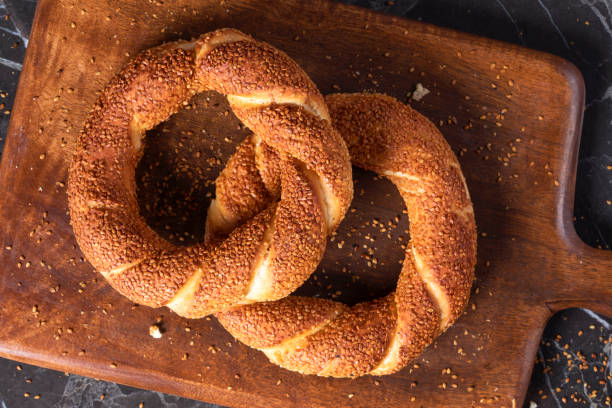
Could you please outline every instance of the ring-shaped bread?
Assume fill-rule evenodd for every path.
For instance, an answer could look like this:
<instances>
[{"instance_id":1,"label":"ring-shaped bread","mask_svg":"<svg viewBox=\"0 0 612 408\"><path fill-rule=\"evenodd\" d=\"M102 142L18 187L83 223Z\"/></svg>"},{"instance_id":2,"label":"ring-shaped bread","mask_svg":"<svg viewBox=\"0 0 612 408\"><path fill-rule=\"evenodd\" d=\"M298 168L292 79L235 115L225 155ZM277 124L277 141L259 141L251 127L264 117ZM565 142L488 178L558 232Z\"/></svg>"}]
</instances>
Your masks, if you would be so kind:
<instances>
[{"instance_id":1,"label":"ring-shaped bread","mask_svg":"<svg viewBox=\"0 0 612 408\"><path fill-rule=\"evenodd\" d=\"M419 354L460 316L468 301L474 275L477 236L473 209L466 183L456 157L442 135L432 123L413 109L388 96L359 94L337 94L326 97L334 126L346 141L353 164L387 177L398 189L406 205L410 222L410 240L395 291L388 296L349 307L333 300L292 296L280 300L237 307L216 315L223 326L241 342L263 351L273 363L300 373L339 377L354 377L366 374L383 375L398 371ZM281 173L275 165L276 160L253 153L252 145L257 143L257 136L245 140L217 180L217 206L230 206L234 197L225 194L232 179L229 175L238 173L251 175L242 179L243 184L264 182L271 192L278 190ZM209 218L208 226L213 232L224 229ZM261 208L266 205L266 196L262 195L256 200ZM236 220L241 219L241 214L234 214Z\"/></svg>"},{"instance_id":2,"label":"ring-shaped bread","mask_svg":"<svg viewBox=\"0 0 612 408\"><path fill-rule=\"evenodd\" d=\"M72 226L79 245L88 260L114 288L134 302L154 307L167 306L182 316L201 317L235 305L283 298L300 286L316 268L324 252L327 235L339 224L352 199L352 175L348 151L341 137L331 126L327 107L320 92L300 67L284 53L233 29L222 29L203 35L196 40L170 43L139 53L106 87L89 116L81 134L69 170L68 198ZM147 225L139 210L136 193L135 169L142 155L145 132L174 114L197 92L215 90L225 95L238 118L258 136L260 144L252 148L274 153L281 170L276 199L255 211L249 197L269 196L263 184L235 185L233 208L211 208L208 218L234 225L232 210L249 219L222 241L178 247L163 239Z\"/></svg>"}]
</instances>

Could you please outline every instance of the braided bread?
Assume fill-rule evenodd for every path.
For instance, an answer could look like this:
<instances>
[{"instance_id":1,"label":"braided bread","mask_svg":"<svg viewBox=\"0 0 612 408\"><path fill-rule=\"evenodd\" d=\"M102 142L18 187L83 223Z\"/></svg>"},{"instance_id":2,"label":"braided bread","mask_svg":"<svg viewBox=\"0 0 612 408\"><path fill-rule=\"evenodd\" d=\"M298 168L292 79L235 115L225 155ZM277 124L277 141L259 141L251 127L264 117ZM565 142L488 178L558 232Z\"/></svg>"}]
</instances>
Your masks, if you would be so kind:
<instances>
[{"instance_id":1,"label":"braided bread","mask_svg":"<svg viewBox=\"0 0 612 408\"><path fill-rule=\"evenodd\" d=\"M222 29L202 36L191 42L181 41L162 45L139 54L107 86L89 116L81 134L69 170L68 198L72 225L78 244L88 260L114 288L134 302L153 307L167 306L182 316L197 318L240 304L283 298L300 286L316 268L324 252L327 236L342 220L352 198L352 175L348 151L341 137L331 126L327 107L320 92L298 65L285 54L236 30ZM276 189L267 191L261 182L248 185L234 184L226 193L234 196L225 208L212 204L208 218L218 224L237 225L233 215L240 213L243 223L224 240L183 247L174 246L151 229L140 214L136 196L135 168L142 155L145 132L175 113L195 94L207 90L214 90L226 95L235 114L262 142L253 148L275 157ZM255 202L249 197L262 197L264 201Z\"/></svg>"},{"instance_id":2,"label":"braided bread","mask_svg":"<svg viewBox=\"0 0 612 408\"><path fill-rule=\"evenodd\" d=\"M352 161L356 165L385 176L395 184L406 204L410 221L410 241L395 292L385 297L349 307L341 303L325 299L290 296L280 300L237 307L215 314L222 325L241 342L263 351L273 363L301 373L338 377L354 377L366 374L385 375L401 369L459 317L468 301L476 263L476 230L473 211L467 187L457 159L436 127L422 115L392 98L384 95L337 94L326 97L334 125L347 143ZM229 174L247 175L242 183L263 183L269 192L249 198L262 207L269 197L277 194L282 174L268 154L257 154L257 136L244 141L217 180L216 206L231 209L236 196L226 194L232 179ZM223 226L215 225L217 219L208 219L208 226L213 231L223 231ZM234 221L242 218L241 213L233 213Z\"/></svg>"}]
</instances>

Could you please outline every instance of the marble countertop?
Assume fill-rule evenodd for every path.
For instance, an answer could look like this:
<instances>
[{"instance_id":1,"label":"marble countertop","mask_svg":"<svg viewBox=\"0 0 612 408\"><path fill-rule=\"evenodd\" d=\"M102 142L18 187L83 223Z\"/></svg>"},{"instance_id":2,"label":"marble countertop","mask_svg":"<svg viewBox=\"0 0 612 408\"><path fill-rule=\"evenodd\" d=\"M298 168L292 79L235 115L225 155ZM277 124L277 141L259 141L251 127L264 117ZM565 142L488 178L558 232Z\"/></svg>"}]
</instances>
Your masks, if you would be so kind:
<instances>
[{"instance_id":1,"label":"marble countertop","mask_svg":"<svg viewBox=\"0 0 612 408\"><path fill-rule=\"evenodd\" d=\"M609 249L612 242L612 46L612 0L342 0L348 3L522 45L556 54L573 62L583 74L586 85L586 100L583 133L580 149L575 201L575 225L579 235L589 245ZM598 315L586 309L570 309L554 315L546 327L536 359L532 378L525 403L525 408L544 407L612 407L612 318ZM0 359L0 408L29 407L164 407L181 408L218 406L54 371ZM2 150L37 0L0 0L0 154Z\"/></svg>"}]
</instances>

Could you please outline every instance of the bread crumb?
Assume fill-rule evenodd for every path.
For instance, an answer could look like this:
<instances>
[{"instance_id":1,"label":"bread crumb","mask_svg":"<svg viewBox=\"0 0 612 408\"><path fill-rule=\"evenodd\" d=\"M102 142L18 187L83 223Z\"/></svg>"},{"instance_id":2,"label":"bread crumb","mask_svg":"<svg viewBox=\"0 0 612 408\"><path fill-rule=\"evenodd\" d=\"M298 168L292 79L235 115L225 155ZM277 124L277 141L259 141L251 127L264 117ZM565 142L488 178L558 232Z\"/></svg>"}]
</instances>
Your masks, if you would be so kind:
<instances>
[{"instance_id":1,"label":"bread crumb","mask_svg":"<svg viewBox=\"0 0 612 408\"><path fill-rule=\"evenodd\" d=\"M411 97L412 100L419 101L425 96L431 92L420 83L417 83L415 90L412 92Z\"/></svg>"},{"instance_id":2,"label":"bread crumb","mask_svg":"<svg viewBox=\"0 0 612 408\"><path fill-rule=\"evenodd\" d=\"M162 333L159 326L160 325L154 324L149 327L149 335L154 338L158 339L162 337Z\"/></svg>"}]
</instances>

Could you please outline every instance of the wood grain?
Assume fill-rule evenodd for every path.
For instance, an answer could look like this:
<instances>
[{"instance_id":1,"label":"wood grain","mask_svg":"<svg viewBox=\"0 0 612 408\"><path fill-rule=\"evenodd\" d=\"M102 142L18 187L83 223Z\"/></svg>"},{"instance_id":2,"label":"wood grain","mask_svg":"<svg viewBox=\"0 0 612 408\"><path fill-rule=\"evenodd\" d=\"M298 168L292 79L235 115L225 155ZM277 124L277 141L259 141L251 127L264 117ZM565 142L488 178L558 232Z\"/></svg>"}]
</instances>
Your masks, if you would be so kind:
<instances>
[{"instance_id":1,"label":"wood grain","mask_svg":"<svg viewBox=\"0 0 612 408\"><path fill-rule=\"evenodd\" d=\"M360 406L458 406L518 407L523 399L543 325L554 311L570 306L585 306L612 316L612 256L584 245L575 234L572 219L575 171L584 97L582 78L573 65L553 56L465 34L328 2L233 0L221 2L185 0L171 2L43 0L39 3L0 170L0 321L0 355L30 363L231 406L287 407ZM80 255L69 224L65 187L67 166L77 134L99 90L138 51L168 40L186 38L224 26L235 27L281 48L300 63L324 93L368 90L387 93L404 100L420 81L432 92L413 106L437 123L459 156L472 196L480 230L476 288L466 314L410 367L390 377L341 380L296 375L268 363L264 355L235 342L214 319L187 321L166 310L135 306L111 289ZM194 104L148 134L145 156L138 170L140 203L151 225L177 243L200 239L213 180L237 142L246 134L219 95L196 96ZM408 223L399 196L387 181L376 180L373 174L357 171L354 211L343 223L315 277L300 289L301 293L334 297L351 303L383 294L394 286ZM147 327L160 319L165 332L161 339L150 338Z\"/></svg>"}]
</instances>

